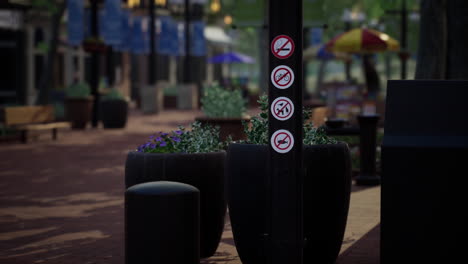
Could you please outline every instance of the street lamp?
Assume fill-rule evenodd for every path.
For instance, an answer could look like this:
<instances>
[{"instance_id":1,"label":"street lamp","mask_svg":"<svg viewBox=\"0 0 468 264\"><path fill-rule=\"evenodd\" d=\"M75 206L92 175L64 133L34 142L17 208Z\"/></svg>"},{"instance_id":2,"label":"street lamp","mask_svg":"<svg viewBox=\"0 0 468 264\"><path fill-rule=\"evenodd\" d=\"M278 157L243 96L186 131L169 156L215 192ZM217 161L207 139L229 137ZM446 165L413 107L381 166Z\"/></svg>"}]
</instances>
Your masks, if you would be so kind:
<instances>
[{"instance_id":1,"label":"street lamp","mask_svg":"<svg viewBox=\"0 0 468 264\"><path fill-rule=\"evenodd\" d=\"M212 13L216 13L220 11L221 9L221 7L220 0L213 0L210 5L210 9Z\"/></svg>"}]
</instances>

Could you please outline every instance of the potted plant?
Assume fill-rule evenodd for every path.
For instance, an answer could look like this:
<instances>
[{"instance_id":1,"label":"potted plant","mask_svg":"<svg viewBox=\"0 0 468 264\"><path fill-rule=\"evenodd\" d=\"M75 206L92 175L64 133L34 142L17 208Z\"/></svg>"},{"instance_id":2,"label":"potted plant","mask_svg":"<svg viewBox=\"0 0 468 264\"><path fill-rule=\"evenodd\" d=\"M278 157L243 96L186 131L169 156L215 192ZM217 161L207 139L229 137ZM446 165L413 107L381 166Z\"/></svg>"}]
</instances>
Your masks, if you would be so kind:
<instances>
[{"instance_id":1,"label":"potted plant","mask_svg":"<svg viewBox=\"0 0 468 264\"><path fill-rule=\"evenodd\" d=\"M124 128L126 124L127 120L128 110L128 103L121 93L115 89L111 89L111 91L102 97L101 106L101 119L103 123L104 128Z\"/></svg>"},{"instance_id":2,"label":"potted plant","mask_svg":"<svg viewBox=\"0 0 468 264\"><path fill-rule=\"evenodd\" d=\"M230 135L233 140L245 139L243 128L243 122L247 122L251 119L246 114L246 100L244 99L240 90L227 90L217 85L213 85L205 88L203 96L201 100L203 112L205 116L196 118L196 120L204 124L209 124L220 127L220 133L221 139L226 140Z\"/></svg>"},{"instance_id":3,"label":"potted plant","mask_svg":"<svg viewBox=\"0 0 468 264\"><path fill-rule=\"evenodd\" d=\"M226 209L226 204L224 190L224 166L226 154L224 150L225 146L219 139L219 130L210 126L203 126L198 122L194 122L191 131L185 131L183 127L179 127L179 130L168 133L158 133L150 137L147 142L128 154L125 166L125 184L127 188L139 183L162 180L180 182L194 186L200 190L200 256L204 258L212 256L218 247L224 227L224 220Z\"/></svg>"},{"instance_id":4,"label":"potted plant","mask_svg":"<svg viewBox=\"0 0 468 264\"><path fill-rule=\"evenodd\" d=\"M334 263L339 252L344 234L349 206L351 182L350 152L347 145L327 136L323 128L314 128L311 123L305 123L304 128L303 152L304 176L303 196L304 214L304 236L306 240L304 251L304 263ZM250 127L246 126L247 141L229 145L227 153L227 187L229 212L234 239L239 256L244 264L252 264L265 263L267 254L260 245L264 242L264 234L268 233L265 225L268 189L266 190L268 158L268 104L266 96L262 96L259 101L262 112L258 115L252 118ZM307 110L304 114L306 121L310 114Z\"/></svg>"},{"instance_id":5,"label":"potted plant","mask_svg":"<svg viewBox=\"0 0 468 264\"><path fill-rule=\"evenodd\" d=\"M68 87L65 91L65 113L67 120L71 122L73 129L85 129L87 124L91 120L92 102L93 98L90 93L90 89L87 83L81 82L76 82Z\"/></svg>"}]
</instances>

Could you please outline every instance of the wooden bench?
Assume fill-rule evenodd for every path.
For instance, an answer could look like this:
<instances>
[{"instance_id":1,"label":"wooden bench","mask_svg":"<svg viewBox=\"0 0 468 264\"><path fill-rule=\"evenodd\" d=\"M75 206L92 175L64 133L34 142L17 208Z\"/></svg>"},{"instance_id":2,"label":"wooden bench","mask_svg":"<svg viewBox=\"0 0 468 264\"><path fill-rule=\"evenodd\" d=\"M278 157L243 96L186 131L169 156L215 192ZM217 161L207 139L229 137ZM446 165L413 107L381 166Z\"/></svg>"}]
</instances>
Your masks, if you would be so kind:
<instances>
[{"instance_id":1,"label":"wooden bench","mask_svg":"<svg viewBox=\"0 0 468 264\"><path fill-rule=\"evenodd\" d=\"M70 128L71 124L68 122L55 122L54 108L50 104L45 106L25 106L5 107L2 112L2 119L6 127L10 127L19 130L21 134L21 140L23 143L27 143L28 137L28 132L35 130L52 130L52 136L53 140L57 140L57 132L58 128Z\"/></svg>"}]
</instances>

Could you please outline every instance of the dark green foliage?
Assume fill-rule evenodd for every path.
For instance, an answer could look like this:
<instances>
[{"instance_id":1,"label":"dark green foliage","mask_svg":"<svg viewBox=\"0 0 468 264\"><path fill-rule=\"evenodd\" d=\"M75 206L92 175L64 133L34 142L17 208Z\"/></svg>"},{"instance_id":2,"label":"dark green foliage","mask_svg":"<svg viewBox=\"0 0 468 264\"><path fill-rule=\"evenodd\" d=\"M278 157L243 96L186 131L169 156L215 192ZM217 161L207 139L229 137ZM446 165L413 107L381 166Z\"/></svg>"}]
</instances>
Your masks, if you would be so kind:
<instances>
[{"instance_id":1,"label":"dark green foliage","mask_svg":"<svg viewBox=\"0 0 468 264\"><path fill-rule=\"evenodd\" d=\"M244 123L244 132L246 133L247 137L246 143L255 144L268 144L269 140L268 135L268 97L265 95L261 95L258 101L260 105L261 113L251 119L251 127L246 123ZM315 128L312 123L305 123L305 121L309 119L312 113L308 110L303 110L304 123L304 133L303 142L305 145L326 144L334 144L338 142L335 139L327 136L323 128Z\"/></svg>"}]
</instances>

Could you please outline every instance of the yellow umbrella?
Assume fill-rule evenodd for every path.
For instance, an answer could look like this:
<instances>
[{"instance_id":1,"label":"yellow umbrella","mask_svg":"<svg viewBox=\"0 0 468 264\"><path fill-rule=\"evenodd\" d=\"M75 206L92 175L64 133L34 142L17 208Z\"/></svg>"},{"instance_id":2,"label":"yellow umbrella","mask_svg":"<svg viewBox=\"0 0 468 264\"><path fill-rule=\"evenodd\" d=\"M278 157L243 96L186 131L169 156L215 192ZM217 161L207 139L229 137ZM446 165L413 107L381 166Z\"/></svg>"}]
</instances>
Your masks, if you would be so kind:
<instances>
[{"instance_id":1,"label":"yellow umbrella","mask_svg":"<svg viewBox=\"0 0 468 264\"><path fill-rule=\"evenodd\" d=\"M331 52L361 53L370 53L386 51L395 51L399 50L399 42L386 34L373 29L357 28L344 33L340 34L331 40L326 44L326 49Z\"/></svg>"}]
</instances>

